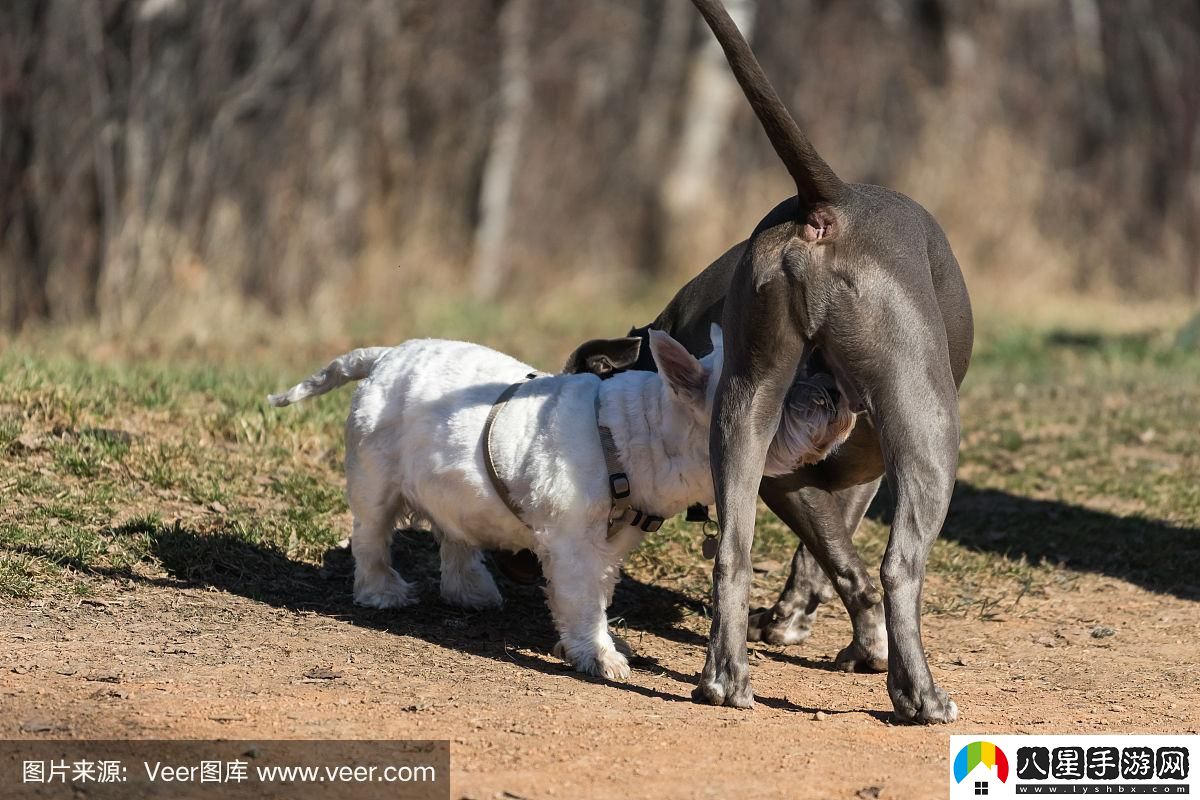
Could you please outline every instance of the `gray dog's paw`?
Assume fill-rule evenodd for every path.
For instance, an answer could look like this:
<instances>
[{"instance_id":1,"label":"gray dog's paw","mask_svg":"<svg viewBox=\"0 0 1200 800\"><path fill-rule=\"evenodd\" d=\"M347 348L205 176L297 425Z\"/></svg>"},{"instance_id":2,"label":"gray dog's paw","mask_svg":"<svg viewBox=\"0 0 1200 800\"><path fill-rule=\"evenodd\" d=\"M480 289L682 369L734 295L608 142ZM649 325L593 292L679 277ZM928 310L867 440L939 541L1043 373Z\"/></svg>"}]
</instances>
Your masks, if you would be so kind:
<instances>
[{"instance_id":1,"label":"gray dog's paw","mask_svg":"<svg viewBox=\"0 0 1200 800\"><path fill-rule=\"evenodd\" d=\"M730 669L724 670L725 675L718 675L716 670L706 668L697 687L692 691L692 697L695 702L704 704L748 709L753 707L753 693L750 684L748 666L743 664L731 665Z\"/></svg>"},{"instance_id":2,"label":"gray dog's paw","mask_svg":"<svg viewBox=\"0 0 1200 800\"><path fill-rule=\"evenodd\" d=\"M935 685L923 694L912 691L901 691L889 686L889 692L892 698L897 720L904 723L921 724L941 724L954 722L958 715L958 707L945 691Z\"/></svg>"},{"instance_id":3,"label":"gray dog's paw","mask_svg":"<svg viewBox=\"0 0 1200 800\"><path fill-rule=\"evenodd\" d=\"M839 652L835 659L835 665L840 671L859 673L882 673L888 671L888 663L886 651L881 655L871 653L856 641L852 641L850 645Z\"/></svg>"},{"instance_id":4,"label":"gray dog's paw","mask_svg":"<svg viewBox=\"0 0 1200 800\"><path fill-rule=\"evenodd\" d=\"M698 703L718 706L723 705L725 696L724 689L721 685L714 682L706 681L702 681L692 692L692 699Z\"/></svg>"},{"instance_id":5,"label":"gray dog's paw","mask_svg":"<svg viewBox=\"0 0 1200 800\"><path fill-rule=\"evenodd\" d=\"M765 642L777 645L790 645L799 644L807 640L811 634L811 616L800 613L794 614L786 618L777 617L774 609L756 609L748 618L747 642Z\"/></svg>"}]
</instances>

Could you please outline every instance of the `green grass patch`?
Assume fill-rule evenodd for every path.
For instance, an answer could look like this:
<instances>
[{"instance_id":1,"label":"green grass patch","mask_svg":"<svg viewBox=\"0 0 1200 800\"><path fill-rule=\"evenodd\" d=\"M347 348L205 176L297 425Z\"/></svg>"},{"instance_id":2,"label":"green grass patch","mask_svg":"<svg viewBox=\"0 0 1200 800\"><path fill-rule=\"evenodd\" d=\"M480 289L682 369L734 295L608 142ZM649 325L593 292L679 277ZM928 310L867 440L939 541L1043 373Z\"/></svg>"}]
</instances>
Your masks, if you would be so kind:
<instances>
[{"instance_id":1,"label":"green grass patch","mask_svg":"<svg viewBox=\"0 0 1200 800\"><path fill-rule=\"evenodd\" d=\"M278 596L279 586L311 575L350 529L344 491L342 427L350 396L343 390L282 411L266 407L265 396L306 377L324 361L248 363L227 366L178 358L100 362L13 346L0 357L0 595L15 600L96 590L103 582L154 579L207 582L257 597ZM979 343L962 395L963 441L960 458L960 483L944 533L931 551L927 611L987 618L1022 612L1032 598L1048 586L1069 586L1085 572L1099 572L1184 596L1200 597L1195 575L1200 565L1200 351L1190 330L1129 333L999 328L1001 332ZM702 556L703 529L672 519L629 558L628 571L643 582L668 584L700 600L707 597L711 566ZM777 589L786 576L796 537L764 508L755 535L754 560L775 566L757 582L763 594ZM505 347L522 336L509 319L481 307L454 321L455 328ZM876 503L855 539L866 560L877 565L887 544L887 498ZM596 331L578 332L566 318L550 321L558 341L579 341ZM525 346L531 353L550 350L540 339Z\"/></svg>"}]
</instances>

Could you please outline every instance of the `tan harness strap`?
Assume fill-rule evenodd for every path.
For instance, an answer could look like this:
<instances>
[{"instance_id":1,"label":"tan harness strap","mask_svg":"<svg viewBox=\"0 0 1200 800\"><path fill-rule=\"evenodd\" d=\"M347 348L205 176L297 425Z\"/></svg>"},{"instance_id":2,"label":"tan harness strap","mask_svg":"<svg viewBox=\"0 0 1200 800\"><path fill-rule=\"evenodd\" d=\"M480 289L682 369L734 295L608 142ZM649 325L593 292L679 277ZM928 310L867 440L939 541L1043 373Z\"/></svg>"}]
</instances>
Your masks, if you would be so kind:
<instances>
[{"instance_id":1,"label":"tan harness strap","mask_svg":"<svg viewBox=\"0 0 1200 800\"><path fill-rule=\"evenodd\" d=\"M600 424L600 398L598 389L594 404L597 427L606 465L612 506L610 511L607 535L610 539L628 524L648 533L657 531L663 523L663 518L632 507L629 499L631 494L629 479L622 467L612 432L608 427ZM493 456L491 437L497 419L505 406L526 382L540 376L531 372L523 381L508 386L493 404L486 419L482 434L482 445L485 466L493 486L500 498L518 520L529 527L528 523L523 519L520 507L499 474Z\"/></svg>"},{"instance_id":2,"label":"tan harness strap","mask_svg":"<svg viewBox=\"0 0 1200 800\"><path fill-rule=\"evenodd\" d=\"M500 498L514 515L519 520L528 527L522 517L520 508L499 475L494 461L491 438L496 419L507 403L525 383L537 377L537 373L531 373L522 381L511 385L506 388L492 406L486 419L483 430L482 441L485 466L493 486Z\"/></svg>"}]
</instances>

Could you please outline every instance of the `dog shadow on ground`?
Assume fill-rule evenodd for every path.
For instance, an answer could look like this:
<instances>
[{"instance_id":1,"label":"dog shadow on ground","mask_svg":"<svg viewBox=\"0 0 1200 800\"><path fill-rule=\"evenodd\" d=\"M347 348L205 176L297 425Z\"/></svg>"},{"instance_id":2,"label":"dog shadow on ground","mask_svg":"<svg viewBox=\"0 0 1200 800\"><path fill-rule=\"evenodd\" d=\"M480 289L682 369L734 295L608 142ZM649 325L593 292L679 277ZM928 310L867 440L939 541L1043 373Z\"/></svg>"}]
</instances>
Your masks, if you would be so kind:
<instances>
[{"instance_id":1,"label":"dog shadow on ground","mask_svg":"<svg viewBox=\"0 0 1200 800\"><path fill-rule=\"evenodd\" d=\"M1003 555L1035 565L1045 565L1104 575L1126 581L1155 592L1173 595L1183 600L1200 600L1200 529L1178 526L1141 516L1120 516L1053 500L1034 499L960 482L957 486L941 537L975 551ZM867 516L890 525L893 502L885 484L873 502Z\"/></svg>"},{"instance_id":2,"label":"dog shadow on ground","mask_svg":"<svg viewBox=\"0 0 1200 800\"><path fill-rule=\"evenodd\" d=\"M541 586L513 584L493 569L506 603L502 610L469 613L443 604L437 592L439 563L436 543L429 534L417 531L399 531L393 540L393 559L406 579L420 581L424 590L421 604L406 609L381 611L356 607L351 600L352 557L347 549L329 549L321 567L292 560L273 548L252 544L233 536L198 535L185 529L167 528L153 536L155 553L169 574L179 579L218 588L278 606L330 614L366 626L416 636L430 642L486 657L515 661L544 672L561 673L570 670L550 654L556 638ZM972 550L1111 576L1192 601L1200 598L1200 531L1137 516L1123 517L1061 502L1035 499L959 483L942 536ZM706 638L685 624L687 616L707 615L707 597L686 594L669 587L641 582L627 575L618 583L610 613L616 633L629 640L637 653L639 636L645 632L695 649L697 670L702 663ZM682 674L643 656L630 661L635 668L661 673L686 685L694 684L697 674ZM778 656L798 666L832 670L833 665L792 648ZM868 513L875 519L889 523L893 502L885 485ZM654 694L653 690L622 684L623 688ZM530 650L546 655L531 658ZM686 699L686 692L670 699Z\"/></svg>"},{"instance_id":3,"label":"dog shadow on ground","mask_svg":"<svg viewBox=\"0 0 1200 800\"><path fill-rule=\"evenodd\" d=\"M409 636L481 657L513 662L543 673L608 683L576 674L551 654L556 637L541 586L513 584L493 569L506 603L503 609L471 613L443 604L437 592L439 562L436 542L427 532L399 531L393 540L393 559L407 580L420 582L424 590L420 604L400 610L375 610L354 606L351 595L352 555L344 548L329 549L321 566L291 559L273 546L254 543L232 533L194 531L181 526L135 527L113 531L114 535L148 535L154 555L169 577L149 580L126 570L97 569L82 563L69 564L80 571L160 585L210 587L278 607L324 614L361 626ZM959 484L942 536L970 549L1111 576L1184 599L1200 601L1200 531L1140 517L1123 517L1054 501L1026 498L1000 491ZM629 641L637 653L640 634L647 633L682 644L694 651L695 670L703 664L706 637L686 626L687 615L707 615L707 599L623 576L617 587L610 613L616 633ZM678 695L642 686L635 681L612 686L661 699L685 702L698 674L683 674L649 657L636 655L630 662L635 669L670 677L681 685ZM803 667L830 669L832 665L792 650L767 655ZM892 504L885 486L867 514L887 524ZM785 700L759 696L759 704L788 710L808 711ZM64 559L22 547L31 555Z\"/></svg>"},{"instance_id":4,"label":"dog shadow on ground","mask_svg":"<svg viewBox=\"0 0 1200 800\"><path fill-rule=\"evenodd\" d=\"M437 543L424 531L397 531L393 540L393 561L406 580L418 582L422 588L421 602L403 609L381 610L354 606L352 599L353 559L348 548L327 549L321 566L293 560L279 550L224 533L197 533L181 526L164 526L150 531L153 553L173 580L183 585L215 588L278 607L324 614L364 627L415 637L449 649L500 661L507 661L542 673L604 684L648 697L675 702L690 702L690 691L703 664L707 638L683 626L685 615L706 613L704 600L624 575L617 585L609 612L615 634L625 639L635 651L629 662L635 670L665 676L682 685L678 694L639 684L636 676L624 683L581 675L550 653L557 639L541 586L513 583L492 568L505 602L503 609L469 612L443 603L438 593L439 561ZM640 655L639 639L644 632L691 647L697 672L682 673L648 655ZM785 699L758 695L755 701L769 708L813 713ZM883 720L887 713L862 709Z\"/></svg>"},{"instance_id":5,"label":"dog shadow on ground","mask_svg":"<svg viewBox=\"0 0 1200 800\"><path fill-rule=\"evenodd\" d=\"M482 657L512 662L546 674L575 676L583 680L604 683L649 696L676 701L688 700L687 692L671 694L630 683L617 683L576 674L551 653L557 638L541 586L516 584L492 569L506 604L500 610L466 611L442 602L438 592L439 560L437 544L431 535L422 531L397 531L393 540L393 562L405 578L421 586L420 603L401 609L382 610L359 607L352 602L353 557L347 548L327 549L321 566L291 559L274 547L253 543L229 533L199 533L178 525L158 527L150 532L153 552L165 571L178 583L215 588L278 607L324 614L365 627L415 637L444 647ZM624 575L617 587L610 612L615 634L629 640L636 654L630 661L633 668L663 674L690 685L697 677L673 672L653 659L636 655L642 631L695 646L698 665L703 663L704 637L678 625L687 613L703 613L702 601L665 587L644 583Z\"/></svg>"},{"instance_id":6,"label":"dog shadow on ground","mask_svg":"<svg viewBox=\"0 0 1200 800\"><path fill-rule=\"evenodd\" d=\"M392 560L405 578L421 587L420 602L407 608L383 610L356 606L352 599L353 559L348 548L328 548L320 566L290 558L281 549L220 530L196 531L180 524L166 525L138 521L111 530L113 536L147 536L151 554L167 575L149 578L128 568L97 567L80 559L34 546L19 545L10 549L28 556L50 560L78 572L114 580L172 589L199 587L215 589L280 608L322 614L363 627L419 638L434 644L481 657L512 662L543 673L606 684L663 700L688 701L688 691L672 694L630 683L619 683L578 674L551 653L557 639L541 585L514 583L492 568L505 603L502 609L470 612L444 603L438 593L439 556L436 542L427 531L397 531L393 539ZM698 668L703 662L706 637L679 625L687 613L705 614L704 602L666 587L643 583L625 575L616 587L610 613L615 634L631 642L636 654L629 660L633 668L664 675L690 686L699 676L677 673L652 658L636 653L641 632L693 646Z\"/></svg>"}]
</instances>

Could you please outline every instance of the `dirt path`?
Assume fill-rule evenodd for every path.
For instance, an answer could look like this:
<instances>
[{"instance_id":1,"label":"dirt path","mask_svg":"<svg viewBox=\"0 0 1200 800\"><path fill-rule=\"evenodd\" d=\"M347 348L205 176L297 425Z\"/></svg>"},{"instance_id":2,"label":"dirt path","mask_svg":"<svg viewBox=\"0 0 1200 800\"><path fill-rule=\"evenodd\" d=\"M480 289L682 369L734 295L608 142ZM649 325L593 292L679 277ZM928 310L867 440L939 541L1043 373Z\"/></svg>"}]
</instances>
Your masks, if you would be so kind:
<instances>
[{"instance_id":1,"label":"dirt path","mask_svg":"<svg viewBox=\"0 0 1200 800\"><path fill-rule=\"evenodd\" d=\"M451 740L455 798L873 797L945 797L947 790L947 736L953 732L1195 732L1200 729L1200 674L1195 636L1200 605L1108 578L1084 576L1068 588L1029 601L1021 615L988 622L942 616L926 619L926 641L936 676L960 704L961 722L944 728L890 726L884 676L831 672L832 655L849 639L849 624L840 610L826 608L810 642L791 648L762 648L751 657L758 706L750 713L697 706L687 698L703 659L705 620L691 612L697 605L666 589L624 580L613 609L626 614L627 637L638 653L630 683L620 686L577 677L549 654L553 635L537 589L503 586L510 601L502 612L467 616L430 599L412 612L366 612L346 604L344 577L307 567L284 583L237 594L219 585L186 588L167 580L115 580L93 600L44 600L5 609L0 631L7 650L0 677L0 717L4 736L186 738L442 738Z\"/></svg>"}]
</instances>

